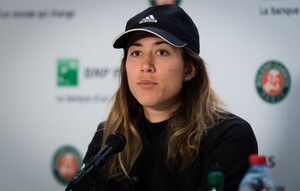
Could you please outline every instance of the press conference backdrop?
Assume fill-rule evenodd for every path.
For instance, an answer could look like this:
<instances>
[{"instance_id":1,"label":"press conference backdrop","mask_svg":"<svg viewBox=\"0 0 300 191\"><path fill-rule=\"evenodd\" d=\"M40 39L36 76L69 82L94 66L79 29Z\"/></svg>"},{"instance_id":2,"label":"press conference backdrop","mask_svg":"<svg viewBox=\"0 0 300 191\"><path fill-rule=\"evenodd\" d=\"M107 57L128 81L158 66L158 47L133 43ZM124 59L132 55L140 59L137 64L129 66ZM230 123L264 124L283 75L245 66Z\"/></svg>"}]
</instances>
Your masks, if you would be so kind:
<instances>
[{"instance_id":1,"label":"press conference backdrop","mask_svg":"<svg viewBox=\"0 0 300 191\"><path fill-rule=\"evenodd\" d=\"M226 103L232 112L244 118L251 124L258 139L260 153L267 155L269 170L279 190L292 191L298 190L299 184L300 156L299 152L300 140L299 114L300 78L299 52L300 48L300 0L228 0L224 1L184 0L179 1L121 0L91 1L75 0L54 1L48 0L0 0L0 82L1 86L0 129L0 186L2 191L11 191L22 190L27 191L38 190L51 191L64 189L68 180L76 173L99 122L104 120L107 114L109 100L118 85L118 70L123 51L112 49L112 41L124 28L127 20L136 13L154 4L165 3L174 3L184 8L194 20L199 29L201 40L201 55L207 63L213 86Z\"/></svg>"}]
</instances>

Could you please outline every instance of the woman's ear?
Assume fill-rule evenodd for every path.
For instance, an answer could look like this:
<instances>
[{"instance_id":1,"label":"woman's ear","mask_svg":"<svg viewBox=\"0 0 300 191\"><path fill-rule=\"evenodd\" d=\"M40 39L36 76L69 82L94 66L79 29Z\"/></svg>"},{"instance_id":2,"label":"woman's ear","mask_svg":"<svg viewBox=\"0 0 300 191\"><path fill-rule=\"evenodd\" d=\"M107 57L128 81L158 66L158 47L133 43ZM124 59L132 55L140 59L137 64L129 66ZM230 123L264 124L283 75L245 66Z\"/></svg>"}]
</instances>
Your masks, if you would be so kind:
<instances>
[{"instance_id":1,"label":"woman's ear","mask_svg":"<svg viewBox=\"0 0 300 191\"><path fill-rule=\"evenodd\" d=\"M194 64L190 62L189 62L185 64L185 70L184 77L184 81L188 81L192 79L195 75L196 74L196 70Z\"/></svg>"}]
</instances>

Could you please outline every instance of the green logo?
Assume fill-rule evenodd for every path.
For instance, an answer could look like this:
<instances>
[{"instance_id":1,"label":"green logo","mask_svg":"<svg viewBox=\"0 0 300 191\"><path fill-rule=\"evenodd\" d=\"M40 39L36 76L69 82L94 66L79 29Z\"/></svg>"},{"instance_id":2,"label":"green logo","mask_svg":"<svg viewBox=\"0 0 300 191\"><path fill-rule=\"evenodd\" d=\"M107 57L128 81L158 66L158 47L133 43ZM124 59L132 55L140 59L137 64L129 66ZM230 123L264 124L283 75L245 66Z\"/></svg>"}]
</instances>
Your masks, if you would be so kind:
<instances>
[{"instance_id":1,"label":"green logo","mask_svg":"<svg viewBox=\"0 0 300 191\"><path fill-rule=\"evenodd\" d=\"M259 69L256 75L255 83L256 89L260 97L265 101L269 103L276 103L282 101L287 95L289 91L291 84L291 79L289 73L287 69L283 64L278 61L272 60L273 61L268 61L263 64Z\"/></svg>"},{"instance_id":2,"label":"green logo","mask_svg":"<svg viewBox=\"0 0 300 191\"><path fill-rule=\"evenodd\" d=\"M80 153L73 147L69 145L65 145L57 149L55 153L52 161L52 165L53 173L55 177L58 182L66 186L69 182L78 172L82 163L82 159Z\"/></svg>"},{"instance_id":3,"label":"green logo","mask_svg":"<svg viewBox=\"0 0 300 191\"><path fill-rule=\"evenodd\" d=\"M150 4L153 6L158 5L165 5L169 4L178 5L180 4L181 0L150 0Z\"/></svg>"},{"instance_id":4,"label":"green logo","mask_svg":"<svg viewBox=\"0 0 300 191\"><path fill-rule=\"evenodd\" d=\"M77 86L78 84L78 79L79 61L75 59L59 59L57 62L57 85L60 86Z\"/></svg>"}]
</instances>

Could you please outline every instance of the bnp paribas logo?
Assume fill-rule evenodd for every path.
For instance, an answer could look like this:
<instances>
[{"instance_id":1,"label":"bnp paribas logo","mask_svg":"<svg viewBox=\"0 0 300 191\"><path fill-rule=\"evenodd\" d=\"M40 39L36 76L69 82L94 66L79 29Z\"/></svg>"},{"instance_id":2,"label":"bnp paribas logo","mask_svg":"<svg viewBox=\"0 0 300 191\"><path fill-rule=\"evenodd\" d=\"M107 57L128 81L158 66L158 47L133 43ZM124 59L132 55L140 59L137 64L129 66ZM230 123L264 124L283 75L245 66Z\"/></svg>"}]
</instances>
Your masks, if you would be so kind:
<instances>
[{"instance_id":1,"label":"bnp paribas logo","mask_svg":"<svg viewBox=\"0 0 300 191\"><path fill-rule=\"evenodd\" d=\"M150 4L154 6L155 5L164 5L168 4L179 5L181 1L182 0L150 0Z\"/></svg>"},{"instance_id":2,"label":"bnp paribas logo","mask_svg":"<svg viewBox=\"0 0 300 191\"><path fill-rule=\"evenodd\" d=\"M57 85L60 86L68 87L73 86L78 86L79 67L79 61L76 59L58 59L57 62Z\"/></svg>"},{"instance_id":3,"label":"bnp paribas logo","mask_svg":"<svg viewBox=\"0 0 300 191\"><path fill-rule=\"evenodd\" d=\"M273 60L264 63L259 69L256 75L255 83L256 89L260 97L265 101L269 103L276 103L282 101L287 95L291 86L291 80L290 75L287 69L281 62Z\"/></svg>"}]
</instances>

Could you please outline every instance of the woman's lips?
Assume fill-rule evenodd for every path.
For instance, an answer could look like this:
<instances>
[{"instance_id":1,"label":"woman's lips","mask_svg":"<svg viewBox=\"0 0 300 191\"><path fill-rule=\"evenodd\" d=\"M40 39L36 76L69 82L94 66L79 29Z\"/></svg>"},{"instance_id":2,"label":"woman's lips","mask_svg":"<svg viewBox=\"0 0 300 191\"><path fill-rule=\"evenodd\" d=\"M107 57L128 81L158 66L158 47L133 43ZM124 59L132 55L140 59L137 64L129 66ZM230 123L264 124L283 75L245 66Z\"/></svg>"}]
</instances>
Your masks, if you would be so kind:
<instances>
[{"instance_id":1,"label":"woman's lips","mask_svg":"<svg viewBox=\"0 0 300 191\"><path fill-rule=\"evenodd\" d=\"M145 89L151 88L157 85L158 83L155 82L150 80L142 80L137 83L139 87L140 87L144 89Z\"/></svg>"}]
</instances>

